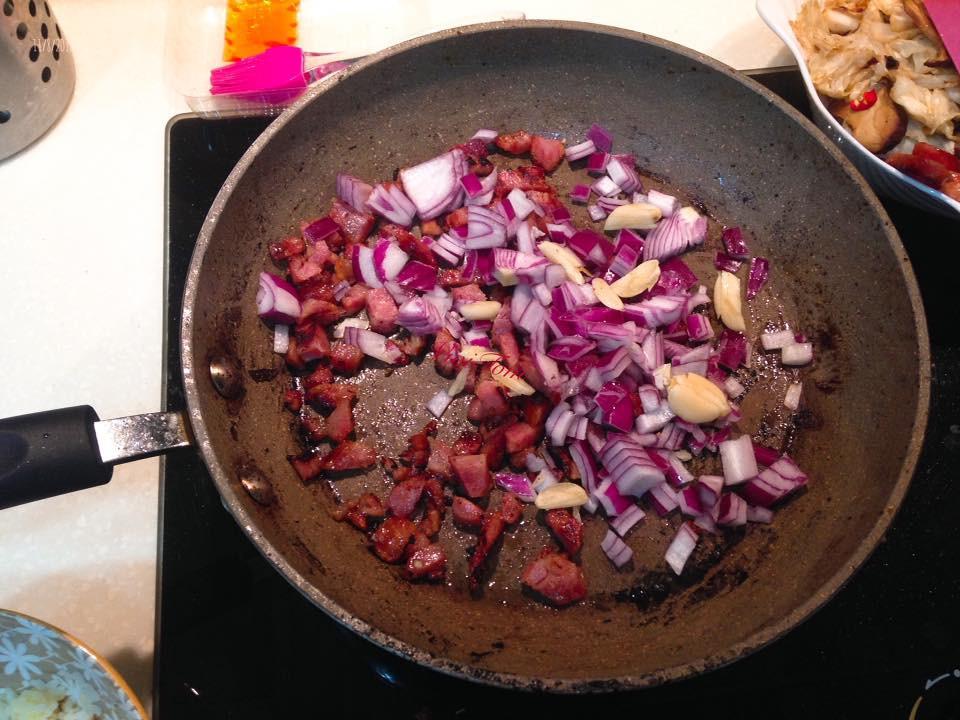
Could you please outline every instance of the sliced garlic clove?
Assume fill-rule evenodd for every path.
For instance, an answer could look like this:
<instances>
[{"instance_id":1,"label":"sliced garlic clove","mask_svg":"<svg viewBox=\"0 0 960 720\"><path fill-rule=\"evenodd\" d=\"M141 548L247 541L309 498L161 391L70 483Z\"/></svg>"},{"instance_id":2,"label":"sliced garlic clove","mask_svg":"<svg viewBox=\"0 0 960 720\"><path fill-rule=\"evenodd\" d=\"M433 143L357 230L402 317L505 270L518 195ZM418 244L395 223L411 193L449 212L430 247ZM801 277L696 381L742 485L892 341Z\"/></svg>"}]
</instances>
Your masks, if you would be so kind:
<instances>
[{"instance_id":1,"label":"sliced garlic clove","mask_svg":"<svg viewBox=\"0 0 960 720\"><path fill-rule=\"evenodd\" d=\"M480 302L467 303L460 307L459 312L464 319L472 321L481 320L491 320L495 318L499 312L501 307L501 303L496 301L482 301Z\"/></svg>"},{"instance_id":2,"label":"sliced garlic clove","mask_svg":"<svg viewBox=\"0 0 960 720\"><path fill-rule=\"evenodd\" d=\"M742 312L741 289L741 281L737 276L725 271L720 271L715 284L713 301L719 319L730 329L740 332L746 332L746 327Z\"/></svg>"},{"instance_id":3,"label":"sliced garlic clove","mask_svg":"<svg viewBox=\"0 0 960 720\"><path fill-rule=\"evenodd\" d=\"M578 507L588 502L588 496L584 489L579 485L567 482L562 482L548 487L537 494L535 501L536 507L543 510Z\"/></svg>"},{"instance_id":4,"label":"sliced garlic clove","mask_svg":"<svg viewBox=\"0 0 960 720\"><path fill-rule=\"evenodd\" d=\"M658 259L651 259L640 264L621 278L612 283L610 287L616 295L622 298L634 297L656 285L660 277L660 268Z\"/></svg>"},{"instance_id":5,"label":"sliced garlic clove","mask_svg":"<svg viewBox=\"0 0 960 720\"><path fill-rule=\"evenodd\" d=\"M607 217L604 226L604 231L612 231L626 228L631 229L653 229L662 216L662 212L660 208L649 203L632 203L616 207Z\"/></svg>"},{"instance_id":6,"label":"sliced garlic clove","mask_svg":"<svg viewBox=\"0 0 960 720\"><path fill-rule=\"evenodd\" d=\"M668 388L668 403L671 410L679 417L685 421L698 424L714 421L729 414L731 408L723 390L707 378L693 373L685 373L671 377Z\"/></svg>"},{"instance_id":7,"label":"sliced garlic clove","mask_svg":"<svg viewBox=\"0 0 960 720\"><path fill-rule=\"evenodd\" d=\"M470 362L480 363L491 362L497 362L503 359L502 355L484 346L469 344L462 344L460 351L461 358Z\"/></svg>"},{"instance_id":8,"label":"sliced garlic clove","mask_svg":"<svg viewBox=\"0 0 960 720\"><path fill-rule=\"evenodd\" d=\"M491 376L493 380L514 395L534 395L535 389L527 383L517 374L505 366L498 362L494 362L491 367Z\"/></svg>"},{"instance_id":9,"label":"sliced garlic clove","mask_svg":"<svg viewBox=\"0 0 960 720\"><path fill-rule=\"evenodd\" d=\"M550 241L539 242L538 248L545 257L552 262L561 266L570 280L577 284L584 284L584 279L582 275L583 266L580 260L569 248Z\"/></svg>"},{"instance_id":10,"label":"sliced garlic clove","mask_svg":"<svg viewBox=\"0 0 960 720\"><path fill-rule=\"evenodd\" d=\"M591 285L598 300L605 306L611 309L620 310L624 309L624 304L621 298L612 290L610 285L606 281L598 277L593 279Z\"/></svg>"}]
</instances>

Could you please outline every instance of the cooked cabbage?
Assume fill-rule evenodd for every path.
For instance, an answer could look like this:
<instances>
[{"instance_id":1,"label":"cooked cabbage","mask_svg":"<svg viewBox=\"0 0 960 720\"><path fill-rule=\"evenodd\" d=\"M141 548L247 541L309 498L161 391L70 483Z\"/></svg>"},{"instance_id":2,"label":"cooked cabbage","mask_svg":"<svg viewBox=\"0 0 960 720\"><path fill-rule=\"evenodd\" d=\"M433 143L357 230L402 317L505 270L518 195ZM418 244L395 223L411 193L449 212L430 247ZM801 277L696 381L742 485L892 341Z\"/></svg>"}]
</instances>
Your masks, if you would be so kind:
<instances>
[{"instance_id":1,"label":"cooked cabbage","mask_svg":"<svg viewBox=\"0 0 960 720\"><path fill-rule=\"evenodd\" d=\"M806 0L792 26L805 55L812 80L820 95L849 101L860 97L868 90L882 82L890 86L891 99L906 111L914 127L920 126L929 140L938 135L941 141L960 141L960 106L957 101L960 96L960 77L952 63L941 59L947 56L938 37L929 37L915 22L903 0ZM842 35L829 29L827 11L842 11L858 20L857 28Z\"/></svg>"}]
</instances>

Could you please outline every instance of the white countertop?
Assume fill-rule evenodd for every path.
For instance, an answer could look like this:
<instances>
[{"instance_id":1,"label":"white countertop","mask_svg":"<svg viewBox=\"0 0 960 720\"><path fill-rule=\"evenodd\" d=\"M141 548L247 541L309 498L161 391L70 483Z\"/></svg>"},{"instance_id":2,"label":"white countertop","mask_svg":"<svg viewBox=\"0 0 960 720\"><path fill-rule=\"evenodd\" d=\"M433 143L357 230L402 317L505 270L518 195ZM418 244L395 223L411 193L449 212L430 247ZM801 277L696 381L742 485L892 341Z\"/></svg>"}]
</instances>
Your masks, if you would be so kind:
<instances>
[{"instance_id":1,"label":"white countertop","mask_svg":"<svg viewBox=\"0 0 960 720\"><path fill-rule=\"evenodd\" d=\"M174 33L187 0L169 4L160 0L51 0L77 66L77 88L66 114L40 142L0 164L0 233L5 254L0 292L0 325L3 335L3 378L0 382L0 417L71 405L92 404L103 419L159 410L161 399L164 126L171 116L189 109L170 87L174 69L160 27ZM121 670L149 708L152 684L159 463L148 460L118 467L110 485L0 512L0 606L27 613L66 629L101 651ZM755 14L753 0L665 2L650 0L586 3L566 0L494 1L485 5L491 16L462 18L469 22L524 12L527 17L583 20L632 28L687 45L743 70L791 64L789 54ZM371 49L458 21L452 2L381 0L383 21L361 40ZM347 4L335 4L342 20L361 27L360 15ZM195 5L215 5L214 0L198 0Z\"/></svg>"}]
</instances>

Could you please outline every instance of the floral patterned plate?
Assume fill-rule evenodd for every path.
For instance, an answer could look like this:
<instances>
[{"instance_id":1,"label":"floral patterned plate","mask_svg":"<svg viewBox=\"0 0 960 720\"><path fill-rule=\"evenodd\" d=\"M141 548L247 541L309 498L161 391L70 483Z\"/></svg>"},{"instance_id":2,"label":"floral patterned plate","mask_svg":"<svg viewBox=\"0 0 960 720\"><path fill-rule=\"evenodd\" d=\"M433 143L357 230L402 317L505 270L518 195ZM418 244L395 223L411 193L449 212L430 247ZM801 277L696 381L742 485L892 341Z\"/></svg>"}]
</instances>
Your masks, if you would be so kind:
<instances>
[{"instance_id":1,"label":"floral patterned plate","mask_svg":"<svg viewBox=\"0 0 960 720\"><path fill-rule=\"evenodd\" d=\"M28 616L6 610L0 610L0 698L30 688L44 688L69 696L82 710L100 720L147 720L147 713L133 692L117 671L102 657L86 645L63 631Z\"/></svg>"}]
</instances>

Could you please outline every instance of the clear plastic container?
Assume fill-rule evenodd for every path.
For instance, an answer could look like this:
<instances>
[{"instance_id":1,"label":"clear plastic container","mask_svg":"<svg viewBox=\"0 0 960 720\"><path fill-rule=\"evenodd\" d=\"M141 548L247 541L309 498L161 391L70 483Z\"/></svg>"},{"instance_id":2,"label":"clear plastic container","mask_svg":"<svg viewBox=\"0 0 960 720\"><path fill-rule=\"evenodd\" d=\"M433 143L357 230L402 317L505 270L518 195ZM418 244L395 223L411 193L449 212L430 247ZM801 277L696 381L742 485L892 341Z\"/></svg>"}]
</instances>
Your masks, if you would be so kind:
<instances>
[{"instance_id":1,"label":"clear plastic container","mask_svg":"<svg viewBox=\"0 0 960 720\"><path fill-rule=\"evenodd\" d=\"M324 58L324 62L361 57L414 37L454 26L495 20L523 18L523 13L513 9L517 0L493 0L482 10L466 10L454 3L429 0L365 0L361 2L334 3L327 0L300 0L298 45L307 51L333 53ZM170 0L167 19L164 72L167 84L184 99L192 110L202 115L215 117L225 112L276 114L292 101L287 90L277 94L261 93L244 97L211 95L209 91L209 70L224 64L223 49L226 15L226 0Z\"/></svg>"}]
</instances>

